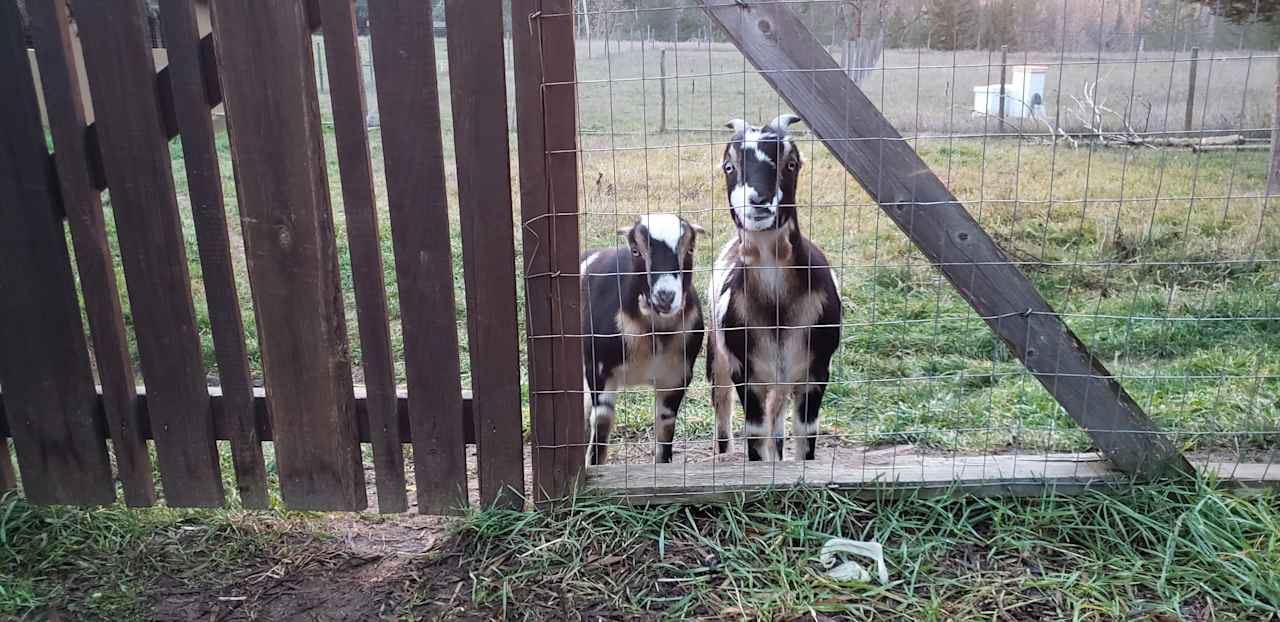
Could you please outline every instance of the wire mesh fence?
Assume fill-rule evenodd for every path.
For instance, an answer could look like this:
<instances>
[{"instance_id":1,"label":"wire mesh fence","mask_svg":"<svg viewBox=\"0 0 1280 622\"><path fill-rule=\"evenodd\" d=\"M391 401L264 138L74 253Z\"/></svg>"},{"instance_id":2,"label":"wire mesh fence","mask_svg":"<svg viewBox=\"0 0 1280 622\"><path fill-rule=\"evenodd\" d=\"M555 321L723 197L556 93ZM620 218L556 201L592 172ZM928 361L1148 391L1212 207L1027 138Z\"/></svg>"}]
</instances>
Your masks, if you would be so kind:
<instances>
[{"instance_id":1,"label":"wire mesh fence","mask_svg":"<svg viewBox=\"0 0 1280 622\"><path fill-rule=\"evenodd\" d=\"M1008 261L1028 276L1054 310L1158 427L1193 463L1262 478L1273 476L1279 404L1277 226L1268 192L1277 64L1273 34L1264 8L1166 0L1019 3L941 1L895 3L777 0L746 5L779 5L799 17L841 66L808 70L846 72L1002 249ZM721 454L712 402L720 382L706 367L726 293L716 275L718 253L746 237L732 214L742 154L752 140L778 140L764 125L793 111L703 9L703 3L686 0L626 3L575 1L579 207L584 276L580 333L528 334L529 341L581 337L588 364L582 389L588 442L605 442L619 492L660 479L691 489L749 479L745 435L784 436L783 430L744 424L743 400L769 402L762 410L790 414L816 382L824 388L812 461L793 450L798 414L785 429L787 465L770 464L775 481L839 479L836 473L911 466L957 481L973 466L1062 463L1081 473L1097 446L1045 389L1054 373L1030 372L988 326L1001 319L977 313L829 151L831 144L883 137L814 135L804 123L789 128L790 146L767 152L780 181L788 148L800 152L794 203L776 206L827 259L840 306L839 337L825 381L808 376L731 381L733 450ZM774 361L753 366L813 371L812 335L827 324L793 322L807 288L767 297L745 276L744 292L773 304L773 322L747 323L744 349ZM690 265L680 266L702 306L683 305L672 321L653 307L663 270L655 266L661 214L674 214L703 229L692 243ZM682 403L677 402L670 467L658 467L671 389L684 388L684 370L663 382L664 373L695 360ZM784 357L785 332L803 333L806 352ZM638 250L631 228L640 218L648 227ZM678 256L692 237L668 236ZM733 118L750 123L745 133L724 127ZM630 300L633 277L641 277L640 301Z\"/></svg>"}]
</instances>

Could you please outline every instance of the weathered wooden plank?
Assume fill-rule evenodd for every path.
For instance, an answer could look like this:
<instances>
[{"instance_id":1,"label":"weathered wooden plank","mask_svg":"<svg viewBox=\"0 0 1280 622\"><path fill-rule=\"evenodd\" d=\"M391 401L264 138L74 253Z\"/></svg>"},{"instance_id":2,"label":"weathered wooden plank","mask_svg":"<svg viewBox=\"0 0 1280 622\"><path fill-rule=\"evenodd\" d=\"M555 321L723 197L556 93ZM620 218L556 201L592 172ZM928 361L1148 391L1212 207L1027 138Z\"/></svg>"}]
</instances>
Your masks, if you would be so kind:
<instances>
[{"instance_id":1,"label":"weathered wooden plank","mask_svg":"<svg viewBox=\"0 0 1280 622\"><path fill-rule=\"evenodd\" d=\"M56 214L50 189L54 186L34 86L16 3L0 2L0 82L8 87L0 102L0 319L0 384L6 389L5 415L12 429L26 494L33 503L91 505L110 503L115 500L103 430L93 418L95 400L87 350L63 227Z\"/></svg>"},{"instance_id":2,"label":"weathered wooden plank","mask_svg":"<svg viewBox=\"0 0 1280 622\"><path fill-rule=\"evenodd\" d=\"M223 408L219 418L230 427L233 464L241 504L246 508L263 509L270 507L263 451L254 424L252 383L238 295L213 126L208 104L207 84L202 74L199 22L193 0L161 0L162 23L168 54L175 119L180 132L190 200L223 399Z\"/></svg>"},{"instance_id":3,"label":"weathered wooden plank","mask_svg":"<svg viewBox=\"0 0 1280 622\"><path fill-rule=\"evenodd\" d=\"M530 19L528 29L512 28L513 61L515 77L518 165L523 242L522 246L525 278L525 313L531 420L532 489L535 500L540 501L560 496L554 467L554 411L552 362L554 357L554 343L540 336L553 334L551 284L544 276L552 273L552 257L541 242L550 239L549 221L543 217L548 208L542 91L542 48L537 33L540 21ZM540 0L511 0L513 21L519 21L519 16L531 16L539 11Z\"/></svg>"},{"instance_id":4,"label":"weathered wooden plank","mask_svg":"<svg viewBox=\"0 0 1280 622\"><path fill-rule=\"evenodd\" d=\"M579 303L577 269L578 243L576 137L572 4L563 0L511 0L515 22L529 25L513 29L513 46L516 69L517 118L521 204L524 238L525 285L530 369L535 499L540 501L565 497L576 485L585 453L581 398L581 351L578 339L566 336L578 333Z\"/></svg>"},{"instance_id":5,"label":"weathered wooden plank","mask_svg":"<svg viewBox=\"0 0 1280 622\"><path fill-rule=\"evenodd\" d=\"M1100 361L1096 360L1033 286L857 86L844 73L794 14L782 5L716 0L704 0L704 5L737 46L892 219L940 270L958 291L1117 467L1134 476L1148 477L1191 470L1176 447L1157 428Z\"/></svg>"},{"instance_id":6,"label":"weathered wooden plank","mask_svg":"<svg viewBox=\"0 0 1280 622\"><path fill-rule=\"evenodd\" d=\"M366 404L372 436L378 505L381 512L401 512L407 509L403 453L396 415L396 393L393 362L369 141L366 126L366 104L353 0L320 0L319 12L325 40L325 49L347 233L361 343L365 385L368 395Z\"/></svg>"},{"instance_id":7,"label":"weathered wooden plank","mask_svg":"<svg viewBox=\"0 0 1280 622\"><path fill-rule=\"evenodd\" d=\"M268 399L276 435L275 446L283 499L290 508L321 510L357 510L367 505L356 426L344 313L309 32L300 3L265 3L254 0L219 0L213 4L213 23L251 284Z\"/></svg>"},{"instance_id":8,"label":"weathered wooden plank","mask_svg":"<svg viewBox=\"0 0 1280 622\"><path fill-rule=\"evenodd\" d=\"M109 246L99 192L94 186L86 157L84 137L86 116L80 87L81 72L75 52L66 2L36 2L29 5L31 27L54 147L62 209L69 225L107 420L111 430L112 446L126 504L136 507L149 506L156 502L150 454L140 431L142 425L137 408L134 371L129 352L113 259Z\"/></svg>"},{"instance_id":9,"label":"weathered wooden plank","mask_svg":"<svg viewBox=\"0 0 1280 622\"><path fill-rule=\"evenodd\" d=\"M578 191L576 62L575 58L574 5L572 0L543 0L543 11L548 17L540 20L543 39L545 141L551 226L551 248L556 264L553 280L556 326L556 418L557 466L563 495L577 488L585 458L585 419L582 415L582 374L583 364L581 338L571 336L580 334L580 284L578 274L580 246Z\"/></svg>"},{"instance_id":10,"label":"weathered wooden plank","mask_svg":"<svg viewBox=\"0 0 1280 622\"><path fill-rule=\"evenodd\" d=\"M169 154L156 96L137 96L154 93L156 85L143 3L100 0L76 0L73 4L82 45L114 215L143 375L151 387L151 414L166 502L172 506L218 507L224 503L220 467L207 398L205 370L196 325L187 260Z\"/></svg>"},{"instance_id":11,"label":"weathered wooden plank","mask_svg":"<svg viewBox=\"0 0 1280 622\"><path fill-rule=\"evenodd\" d=\"M892 464L870 464L844 459L833 465L817 465L811 462L788 462L737 464L662 464L639 469L618 465L588 466L584 493L618 498L632 504L652 504L704 502L799 487L817 487L842 490L857 496L878 499L897 494L926 496L960 494L975 496L1040 496L1046 494L1076 494L1097 488L1130 486L1134 480L1099 454L1059 454L915 457ZM1280 487L1280 468L1250 463L1216 463L1201 465L1201 472L1212 473L1231 487Z\"/></svg>"},{"instance_id":12,"label":"weathered wooden plank","mask_svg":"<svg viewBox=\"0 0 1280 622\"><path fill-rule=\"evenodd\" d=\"M256 386L253 390L254 425L260 441L273 441L273 433L268 409L265 389ZM221 387L210 386L208 391L215 422L215 435L217 440L230 441L235 432L222 414L224 410ZM367 416L366 392L363 386L356 385L354 389L356 417L360 443L372 443ZM408 392L401 387L396 393L397 404L396 413L399 422L400 442L405 445L412 442L408 424ZM461 425L467 432L464 439L465 444L474 444L472 398L470 392L464 392L462 398L463 407L459 414ZM145 440L152 440L151 426L147 423L147 412L145 386L138 389L138 407L143 423L140 433ZM10 430L4 417L3 394L0 391L0 438L10 438ZM105 430L105 417L101 404L101 392L99 387L99 403L94 415Z\"/></svg>"},{"instance_id":13,"label":"weathered wooden plank","mask_svg":"<svg viewBox=\"0 0 1280 622\"><path fill-rule=\"evenodd\" d=\"M520 508L523 504L524 478L515 274L514 232L511 226L512 210L507 118L502 0L448 0L446 4L454 136L463 246L472 388L476 400L478 472L481 505Z\"/></svg>"},{"instance_id":14,"label":"weathered wooden plank","mask_svg":"<svg viewBox=\"0 0 1280 622\"><path fill-rule=\"evenodd\" d=\"M453 279L431 3L414 0L388 0L370 4L371 47L379 87L377 94L402 325L419 510L425 513L453 512L468 504L465 458L461 448L464 433L455 419L438 414L457 411L460 392L460 379Z\"/></svg>"}]
</instances>

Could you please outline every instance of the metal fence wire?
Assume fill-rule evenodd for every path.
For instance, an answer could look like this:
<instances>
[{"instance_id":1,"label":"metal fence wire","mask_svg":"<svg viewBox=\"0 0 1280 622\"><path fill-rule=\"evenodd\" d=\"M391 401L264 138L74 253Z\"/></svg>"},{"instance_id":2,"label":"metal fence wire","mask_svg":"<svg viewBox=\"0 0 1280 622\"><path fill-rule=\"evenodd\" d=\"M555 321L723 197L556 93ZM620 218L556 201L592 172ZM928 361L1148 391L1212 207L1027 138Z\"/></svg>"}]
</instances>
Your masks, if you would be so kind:
<instances>
[{"instance_id":1,"label":"metal fence wire","mask_svg":"<svg viewBox=\"0 0 1280 622\"><path fill-rule=\"evenodd\" d=\"M1273 479L1280 405L1279 230L1268 188L1278 59L1270 15L1231 3L1130 0L1011 2L996 0L858 1L748 0L746 12L780 8L796 16L840 66L794 71L846 73L1004 252L1006 259L1031 281L1060 317L1159 430L1115 431L1161 436L1196 465L1229 477ZM989 326L1002 318L978 313L831 153L837 143L885 140L874 136L820 136L799 122L788 133L802 156L794 210L800 230L828 258L842 313L820 413L814 460L801 460L793 446L794 424L788 408L784 461L747 461L743 406L733 394L733 451L718 456L706 349L691 354L695 369L676 419L671 465L659 465L655 421L662 409L652 386L611 383L604 390L616 399L606 464L588 468L588 481L609 494L661 497L808 481L841 485L906 479L928 487L1098 477L1111 473L1092 440L1045 388L1059 372L1030 372ZM796 113L702 5L692 0L576 0L571 11L536 19L573 18L576 46L578 220L584 259L629 245L619 233L643 217L673 213L702 228L693 251L692 276L710 344L718 291L708 291L718 251L737 237L723 165L731 118L762 126L780 115ZM688 348L692 342L661 331L596 330L572 317L556 332L529 331L528 341L582 339L588 360L606 361L623 332L656 348ZM590 383L583 382L584 452L594 426ZM614 291L621 291L630 270L614 270ZM774 299L778 318L797 300ZM583 317L592 317L592 296L583 292ZM621 354L629 362L639 356L632 345ZM563 391L534 387L533 396Z\"/></svg>"}]
</instances>

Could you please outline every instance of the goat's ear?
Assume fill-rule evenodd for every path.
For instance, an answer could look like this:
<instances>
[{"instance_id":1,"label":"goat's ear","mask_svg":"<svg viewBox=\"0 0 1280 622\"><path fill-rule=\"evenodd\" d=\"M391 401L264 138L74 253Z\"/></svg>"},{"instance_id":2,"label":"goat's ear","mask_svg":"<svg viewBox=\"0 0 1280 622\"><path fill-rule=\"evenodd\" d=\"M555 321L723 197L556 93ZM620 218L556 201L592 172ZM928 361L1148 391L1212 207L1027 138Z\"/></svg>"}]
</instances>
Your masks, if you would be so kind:
<instances>
[{"instance_id":1,"label":"goat's ear","mask_svg":"<svg viewBox=\"0 0 1280 622\"><path fill-rule=\"evenodd\" d=\"M746 121L740 118L735 118L725 122L725 127L732 130L736 133L743 133L749 125Z\"/></svg>"},{"instance_id":2,"label":"goat's ear","mask_svg":"<svg viewBox=\"0 0 1280 622\"><path fill-rule=\"evenodd\" d=\"M699 234L705 234L707 233L706 229L701 226L697 224L692 222L688 222L689 227Z\"/></svg>"},{"instance_id":3,"label":"goat's ear","mask_svg":"<svg viewBox=\"0 0 1280 622\"><path fill-rule=\"evenodd\" d=\"M771 121L767 126L779 132L784 131L791 125L802 120L796 115L787 113L780 115Z\"/></svg>"},{"instance_id":4,"label":"goat's ear","mask_svg":"<svg viewBox=\"0 0 1280 622\"><path fill-rule=\"evenodd\" d=\"M621 227L616 229L616 233L620 236L624 237L628 237L632 227Z\"/></svg>"}]
</instances>

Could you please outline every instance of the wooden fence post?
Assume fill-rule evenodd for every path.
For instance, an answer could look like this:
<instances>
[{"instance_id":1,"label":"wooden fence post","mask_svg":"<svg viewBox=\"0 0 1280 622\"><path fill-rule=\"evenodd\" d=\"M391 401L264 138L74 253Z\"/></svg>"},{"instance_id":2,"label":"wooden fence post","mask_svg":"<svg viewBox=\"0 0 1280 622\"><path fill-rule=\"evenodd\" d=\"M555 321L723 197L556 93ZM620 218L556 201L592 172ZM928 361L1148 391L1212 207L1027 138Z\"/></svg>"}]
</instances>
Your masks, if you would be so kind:
<instances>
[{"instance_id":1,"label":"wooden fence post","mask_svg":"<svg viewBox=\"0 0 1280 622\"><path fill-rule=\"evenodd\" d=\"M1007 345L1119 470L1138 477L1194 472L1173 442L1163 435L1099 359L1095 358L936 175L845 73L794 14L781 5L736 3L724 0L704 0L704 6L761 74L780 93L860 184Z\"/></svg>"},{"instance_id":2,"label":"wooden fence post","mask_svg":"<svg viewBox=\"0 0 1280 622\"><path fill-rule=\"evenodd\" d=\"M502 0L447 0L448 44L455 147L467 301L468 339L471 362L481 505L518 509L523 505L524 483L515 257L507 117Z\"/></svg>"},{"instance_id":3,"label":"wooden fence post","mask_svg":"<svg viewBox=\"0 0 1280 622\"><path fill-rule=\"evenodd\" d=\"M330 92L342 193L362 353L369 425L372 444L378 507L380 513L403 512L408 508L401 432L396 413L397 401L392 350L371 155L366 120L365 86L355 21L355 8L351 0L320 0L319 10L325 41L325 59L317 64L325 67Z\"/></svg>"},{"instance_id":4,"label":"wooden fence post","mask_svg":"<svg viewBox=\"0 0 1280 622\"><path fill-rule=\"evenodd\" d=\"M660 51L660 123L659 132L663 133L667 132L667 81L666 54L667 50L665 48Z\"/></svg>"},{"instance_id":5,"label":"wooden fence post","mask_svg":"<svg viewBox=\"0 0 1280 622\"><path fill-rule=\"evenodd\" d=\"M115 495L103 432L94 417L96 398L65 237L52 194L53 182L32 76L16 3L4 2L0 4L0 82L8 86L7 94L0 98L0 319L0 379L5 389L5 413L13 435L26 496L34 503L88 505L112 503ZM13 481L6 447L0 470L0 486L9 486Z\"/></svg>"},{"instance_id":6,"label":"wooden fence post","mask_svg":"<svg viewBox=\"0 0 1280 622\"><path fill-rule=\"evenodd\" d=\"M135 372L129 351L112 252L109 245L99 191L94 185L86 154L85 127L85 99L82 90L83 69L77 60L69 13L65 2L39 2L29 4L31 26L54 146L62 205L71 233L103 399L103 408L109 425L112 444L126 504L132 507L150 506L156 501L150 454L142 433L143 421L138 411Z\"/></svg>"},{"instance_id":7,"label":"wooden fence post","mask_svg":"<svg viewBox=\"0 0 1280 622\"><path fill-rule=\"evenodd\" d=\"M1280 195L1280 57L1277 57L1276 66L1276 78L1274 86L1274 93L1270 154L1271 153L1267 195L1271 196Z\"/></svg>"},{"instance_id":8,"label":"wooden fence post","mask_svg":"<svg viewBox=\"0 0 1280 622\"><path fill-rule=\"evenodd\" d=\"M89 82L105 174L111 186L111 199L143 374L146 382L158 458L166 500L172 506L221 507L224 495L207 388L207 378L196 321L187 256L165 128L178 126L173 108L160 105L160 97L137 98L138 93L156 93L156 73L141 4L77 0L73 4ZM172 83L165 85L172 106Z\"/></svg>"},{"instance_id":9,"label":"wooden fence post","mask_svg":"<svg viewBox=\"0 0 1280 622\"><path fill-rule=\"evenodd\" d=\"M1006 113L1006 93L1007 67L1007 59L1008 45L1001 45L1001 52L999 94L998 117L1000 124L999 131L1003 132L1003 124Z\"/></svg>"},{"instance_id":10,"label":"wooden fence post","mask_svg":"<svg viewBox=\"0 0 1280 622\"><path fill-rule=\"evenodd\" d=\"M432 3L419 0L382 0L370 3L371 46L375 69L388 202L404 333L406 377L419 511L423 513L455 513L469 504L464 439L466 432L455 414L461 407L461 388L453 269L439 100Z\"/></svg>"},{"instance_id":11,"label":"wooden fence post","mask_svg":"<svg viewBox=\"0 0 1280 622\"><path fill-rule=\"evenodd\" d=\"M572 492L583 469L585 454L584 415L582 404L582 361L579 308L576 119L575 63L570 0L512 0L513 21L521 26L513 29L519 138L519 160L527 322L533 438L534 498L540 501L558 499Z\"/></svg>"},{"instance_id":12,"label":"wooden fence post","mask_svg":"<svg viewBox=\"0 0 1280 622\"><path fill-rule=\"evenodd\" d=\"M218 0L212 4L217 53L252 290L283 500L290 508L316 510L362 510L367 504L354 404L350 362L316 86L313 50L305 14L298 3L248 0Z\"/></svg>"},{"instance_id":13,"label":"wooden fence post","mask_svg":"<svg viewBox=\"0 0 1280 622\"><path fill-rule=\"evenodd\" d=\"M1188 133L1192 131L1197 87L1197 71L1198 65L1199 47L1192 47L1190 52L1189 71L1189 79L1188 92L1185 111L1184 131Z\"/></svg>"}]
</instances>

